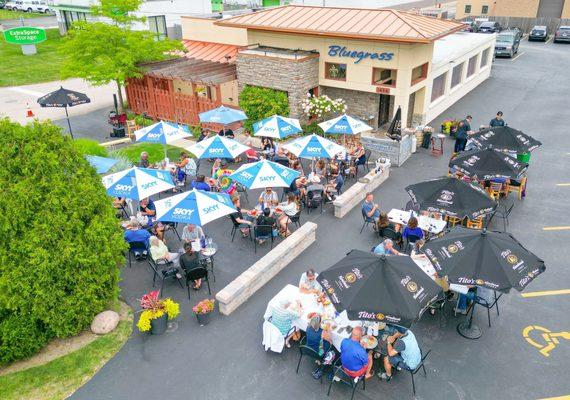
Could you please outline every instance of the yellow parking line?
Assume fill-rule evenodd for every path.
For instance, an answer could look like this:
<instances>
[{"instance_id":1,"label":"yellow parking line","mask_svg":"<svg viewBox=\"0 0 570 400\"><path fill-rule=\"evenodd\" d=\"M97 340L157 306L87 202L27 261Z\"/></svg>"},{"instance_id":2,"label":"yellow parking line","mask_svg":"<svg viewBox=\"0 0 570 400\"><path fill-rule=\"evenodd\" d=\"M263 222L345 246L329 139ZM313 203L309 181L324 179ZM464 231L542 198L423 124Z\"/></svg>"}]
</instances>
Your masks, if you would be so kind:
<instances>
[{"instance_id":1,"label":"yellow parking line","mask_svg":"<svg viewBox=\"0 0 570 400\"><path fill-rule=\"evenodd\" d=\"M546 296L559 295L566 294L570 294L570 289L560 289L562 290L541 291L522 293L521 294L522 297L526 298L539 297Z\"/></svg>"},{"instance_id":2,"label":"yellow parking line","mask_svg":"<svg viewBox=\"0 0 570 400\"><path fill-rule=\"evenodd\" d=\"M570 186L570 183L558 183L560 184L556 184L556 186L567 187L565 186Z\"/></svg>"},{"instance_id":3,"label":"yellow parking line","mask_svg":"<svg viewBox=\"0 0 570 400\"><path fill-rule=\"evenodd\" d=\"M544 43L545 45L551 43L554 37L555 36L550 36L550 38Z\"/></svg>"},{"instance_id":4,"label":"yellow parking line","mask_svg":"<svg viewBox=\"0 0 570 400\"><path fill-rule=\"evenodd\" d=\"M550 227L543 227L543 230L546 231L553 231L566 230L570 230L570 226L554 226Z\"/></svg>"},{"instance_id":5,"label":"yellow parking line","mask_svg":"<svg viewBox=\"0 0 570 400\"><path fill-rule=\"evenodd\" d=\"M566 395L562 396L548 398L544 398L538 400L570 400L570 395Z\"/></svg>"}]
</instances>

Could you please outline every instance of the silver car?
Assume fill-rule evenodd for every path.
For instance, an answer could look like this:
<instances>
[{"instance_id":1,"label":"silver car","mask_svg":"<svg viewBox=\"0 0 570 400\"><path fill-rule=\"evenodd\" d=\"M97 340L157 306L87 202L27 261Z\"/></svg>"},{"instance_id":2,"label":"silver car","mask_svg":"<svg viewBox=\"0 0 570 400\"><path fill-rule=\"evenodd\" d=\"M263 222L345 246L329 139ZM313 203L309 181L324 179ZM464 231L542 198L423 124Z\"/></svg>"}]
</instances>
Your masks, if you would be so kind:
<instances>
[{"instance_id":1,"label":"silver car","mask_svg":"<svg viewBox=\"0 0 570 400\"><path fill-rule=\"evenodd\" d=\"M554 39L554 43L563 42L570 42L570 26L560 26L556 32L555 31Z\"/></svg>"}]
</instances>

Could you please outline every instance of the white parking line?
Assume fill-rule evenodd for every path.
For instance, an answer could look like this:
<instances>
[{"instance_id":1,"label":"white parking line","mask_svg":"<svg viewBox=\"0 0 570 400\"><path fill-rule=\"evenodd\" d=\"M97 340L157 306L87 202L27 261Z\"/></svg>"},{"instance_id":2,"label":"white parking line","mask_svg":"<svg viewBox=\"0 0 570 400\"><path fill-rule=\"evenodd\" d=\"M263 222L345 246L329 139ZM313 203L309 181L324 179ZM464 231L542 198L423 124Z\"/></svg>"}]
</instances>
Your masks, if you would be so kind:
<instances>
[{"instance_id":1,"label":"white parking line","mask_svg":"<svg viewBox=\"0 0 570 400\"><path fill-rule=\"evenodd\" d=\"M550 38L543 44L547 45L547 44L551 43L554 37L555 36L550 36Z\"/></svg>"},{"instance_id":2,"label":"white parking line","mask_svg":"<svg viewBox=\"0 0 570 400\"><path fill-rule=\"evenodd\" d=\"M519 58L521 56L525 54L526 54L526 52L522 52L520 53L515 57L511 59L511 62L513 62Z\"/></svg>"}]
</instances>

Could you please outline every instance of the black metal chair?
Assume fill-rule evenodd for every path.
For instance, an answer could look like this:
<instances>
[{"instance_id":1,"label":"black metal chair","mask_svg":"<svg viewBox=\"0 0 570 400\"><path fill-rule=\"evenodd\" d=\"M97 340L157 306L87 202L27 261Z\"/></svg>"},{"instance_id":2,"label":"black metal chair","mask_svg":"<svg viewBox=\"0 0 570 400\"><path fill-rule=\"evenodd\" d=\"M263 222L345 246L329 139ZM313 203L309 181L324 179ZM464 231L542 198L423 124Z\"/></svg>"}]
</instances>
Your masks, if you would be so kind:
<instances>
[{"instance_id":1,"label":"black metal chair","mask_svg":"<svg viewBox=\"0 0 570 400\"><path fill-rule=\"evenodd\" d=\"M360 235L363 232L364 228L368 226L369 224L373 224L374 227L375 221L374 219L367 216L364 210L361 210L362 216L364 221L360 231Z\"/></svg>"},{"instance_id":2,"label":"black metal chair","mask_svg":"<svg viewBox=\"0 0 570 400\"><path fill-rule=\"evenodd\" d=\"M312 348L306 345L306 336L304 336L299 343L299 350L300 354L297 367L296 370L296 374L298 374L301 362L303 356L307 356L311 358L312 359L317 360L322 362L323 358L323 357L319 355L319 353ZM320 383L322 384L323 380L322 376L321 374Z\"/></svg>"},{"instance_id":3,"label":"black metal chair","mask_svg":"<svg viewBox=\"0 0 570 400\"><path fill-rule=\"evenodd\" d=\"M351 396L350 399L353 400L355 392L359 382L362 382L362 389L365 390L366 383L364 378L365 374L357 378L353 378L348 375L344 370L341 364L341 362L339 358L333 367L333 375L328 388L327 396L330 396L332 385L336 378L341 382L347 385L352 388Z\"/></svg>"},{"instance_id":4,"label":"black metal chair","mask_svg":"<svg viewBox=\"0 0 570 400\"><path fill-rule=\"evenodd\" d=\"M300 221L302 209L300 208L298 212L294 215L292 216L288 216L289 221L293 223L295 226L300 227L301 227L301 221Z\"/></svg>"},{"instance_id":5,"label":"black metal chair","mask_svg":"<svg viewBox=\"0 0 570 400\"><path fill-rule=\"evenodd\" d=\"M128 258L129 260L129 268L133 267L132 266L132 257L136 255L134 254L137 252L142 253L145 251L149 252L148 251L147 244L144 242L129 242Z\"/></svg>"},{"instance_id":6,"label":"black metal chair","mask_svg":"<svg viewBox=\"0 0 570 400\"><path fill-rule=\"evenodd\" d=\"M372 153L373 152L369 149L366 149L365 152L365 161L364 168L367 170L365 171L369 171L369 160Z\"/></svg>"},{"instance_id":7,"label":"black metal chair","mask_svg":"<svg viewBox=\"0 0 570 400\"><path fill-rule=\"evenodd\" d=\"M407 253L412 250L411 249L412 245L416 245L414 244L422 239L418 236L413 235L409 235L405 238L404 253Z\"/></svg>"},{"instance_id":8,"label":"black metal chair","mask_svg":"<svg viewBox=\"0 0 570 400\"><path fill-rule=\"evenodd\" d=\"M406 370L410 373L412 381L413 389L413 395L415 396L416 393L414 376L418 373L421 368L424 372L424 376L427 380L427 374L424 363L426 358L427 358L431 351L431 350L432 349L428 350L424 355L420 348L420 351L422 355L420 364L414 369L413 370L407 369Z\"/></svg>"},{"instance_id":9,"label":"black metal chair","mask_svg":"<svg viewBox=\"0 0 570 400\"><path fill-rule=\"evenodd\" d=\"M236 233L239 231L240 231L240 224L236 221L233 219L231 219L232 225L233 225L232 228L231 233L232 239L231 241L233 242L235 238ZM247 229L249 229L249 235L251 238L251 226Z\"/></svg>"},{"instance_id":10,"label":"black metal chair","mask_svg":"<svg viewBox=\"0 0 570 400\"><path fill-rule=\"evenodd\" d=\"M258 240L270 240L272 250L274 241L273 230L273 226L269 225L257 225L253 227L253 237L255 254L257 250Z\"/></svg>"},{"instance_id":11,"label":"black metal chair","mask_svg":"<svg viewBox=\"0 0 570 400\"><path fill-rule=\"evenodd\" d=\"M148 261L150 266L153 272L153 287L155 286L155 282L157 277L161 280L161 285L160 294L162 297L164 285L165 280L170 279L176 279L181 287L183 288L180 275L177 268L173 266L173 262L166 260L154 260L149 254Z\"/></svg>"},{"instance_id":12,"label":"black metal chair","mask_svg":"<svg viewBox=\"0 0 570 400\"><path fill-rule=\"evenodd\" d=\"M176 235L178 237L179 241L181 241L181 237L177 229L178 229L178 223L176 222L165 222L164 224L163 222L164 228L164 233L165 235L167 231L173 231Z\"/></svg>"},{"instance_id":13,"label":"black metal chair","mask_svg":"<svg viewBox=\"0 0 570 400\"><path fill-rule=\"evenodd\" d=\"M498 300L502 297L502 293L497 296L497 292L489 289L478 287L477 289L477 293L474 299L474 302L483 307L487 309L488 319L488 324L490 328L491 326L490 310L494 307L496 308L497 314L499 316Z\"/></svg>"},{"instance_id":14,"label":"black metal chair","mask_svg":"<svg viewBox=\"0 0 570 400\"><path fill-rule=\"evenodd\" d=\"M316 208L320 205L320 212L323 213L324 193L324 189L316 190L310 190L309 186L305 200L305 206L307 210L307 214L311 212L311 208ZM315 206L313 205L319 203Z\"/></svg>"},{"instance_id":15,"label":"black metal chair","mask_svg":"<svg viewBox=\"0 0 570 400\"><path fill-rule=\"evenodd\" d=\"M191 297L190 294L190 283L196 280L201 279L206 282L208 288L208 292L211 296L211 289L209 283L209 274L207 268L200 266L195 268L185 271L187 291L188 291L188 295L189 301Z\"/></svg>"}]
</instances>

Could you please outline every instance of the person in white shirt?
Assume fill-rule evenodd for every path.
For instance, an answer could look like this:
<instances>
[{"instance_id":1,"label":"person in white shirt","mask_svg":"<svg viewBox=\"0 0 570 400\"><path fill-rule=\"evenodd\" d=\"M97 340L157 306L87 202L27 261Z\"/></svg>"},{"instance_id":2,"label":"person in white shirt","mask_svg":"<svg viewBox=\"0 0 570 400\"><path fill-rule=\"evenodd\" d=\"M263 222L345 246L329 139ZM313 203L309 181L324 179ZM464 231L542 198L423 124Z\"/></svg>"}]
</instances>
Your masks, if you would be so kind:
<instances>
[{"instance_id":1,"label":"person in white shirt","mask_svg":"<svg viewBox=\"0 0 570 400\"><path fill-rule=\"evenodd\" d=\"M301 276L299 284L299 288L301 293L310 293L319 295L322 291L322 287L316 279L318 275L313 269L309 269Z\"/></svg>"},{"instance_id":2,"label":"person in white shirt","mask_svg":"<svg viewBox=\"0 0 570 400\"><path fill-rule=\"evenodd\" d=\"M265 208L271 208L272 206L276 206L278 203L278 199L277 192L273 191L271 187L267 187L261 194L258 201L262 206L263 210Z\"/></svg>"},{"instance_id":3,"label":"person in white shirt","mask_svg":"<svg viewBox=\"0 0 570 400\"><path fill-rule=\"evenodd\" d=\"M202 228L193 224L188 224L183 228L182 235L182 241L187 243L192 242L196 240L199 240L205 236L205 235Z\"/></svg>"},{"instance_id":4,"label":"person in white shirt","mask_svg":"<svg viewBox=\"0 0 570 400\"><path fill-rule=\"evenodd\" d=\"M165 244L155 236L151 236L149 240L150 244L150 253L154 261L158 264L163 264L167 262L171 262L177 267L179 267L179 254L170 252Z\"/></svg>"}]
</instances>

